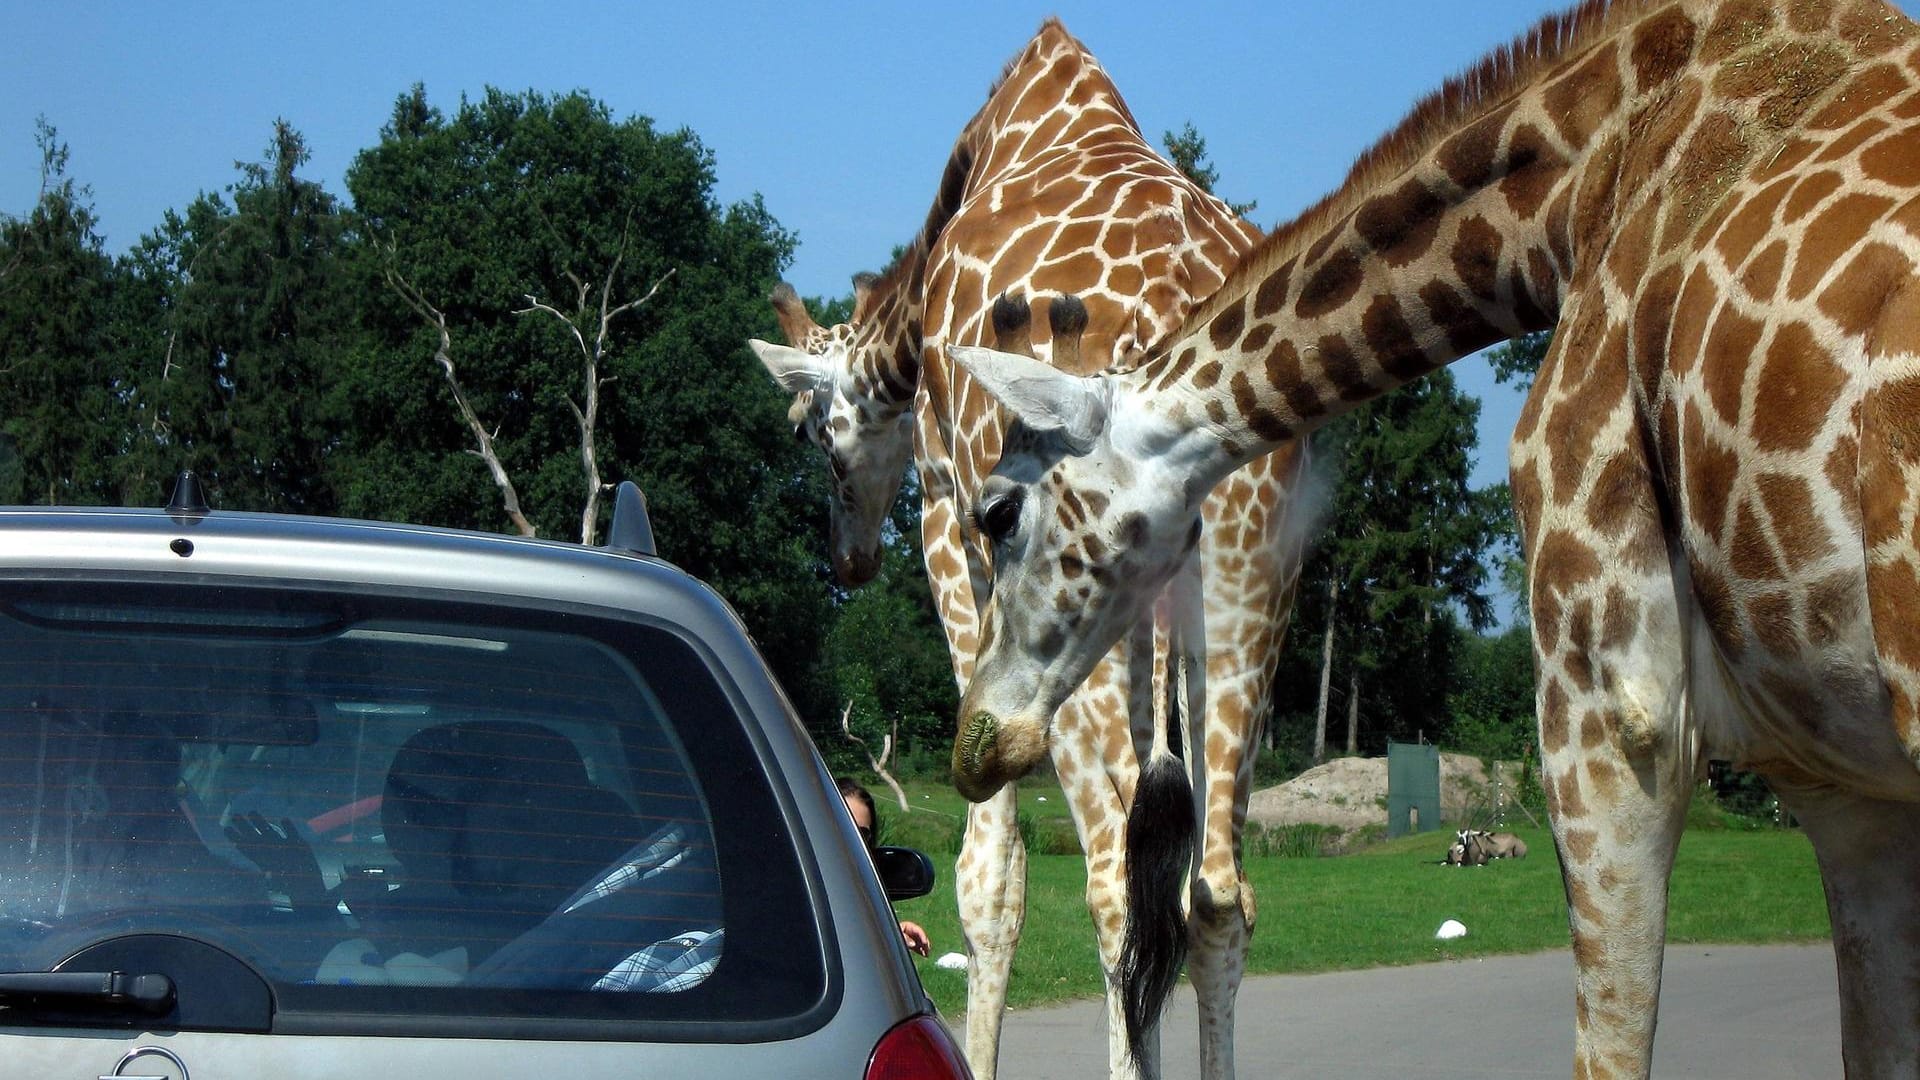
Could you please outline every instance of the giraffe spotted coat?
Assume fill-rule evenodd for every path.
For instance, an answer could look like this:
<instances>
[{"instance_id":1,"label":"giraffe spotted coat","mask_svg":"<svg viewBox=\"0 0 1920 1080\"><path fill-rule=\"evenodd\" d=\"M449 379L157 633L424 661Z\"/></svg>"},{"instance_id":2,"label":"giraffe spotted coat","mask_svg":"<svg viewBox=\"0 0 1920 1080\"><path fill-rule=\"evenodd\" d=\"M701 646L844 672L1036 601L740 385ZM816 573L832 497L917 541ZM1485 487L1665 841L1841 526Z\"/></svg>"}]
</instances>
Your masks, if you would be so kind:
<instances>
[{"instance_id":1,"label":"giraffe spotted coat","mask_svg":"<svg viewBox=\"0 0 1920 1080\"><path fill-rule=\"evenodd\" d=\"M1359 162L1341 189L1272 236L1138 370L1095 380L1060 379L988 350L955 353L1023 422L975 507L995 528L996 589L960 728L978 746L976 784L1019 770L1033 732L1201 535L1196 494L1256 455L1296 439L1345 410L1498 339L1551 326L1557 331L1512 439L1512 484L1527 557L1546 791L1566 884L1576 972L1576 1077L1646 1076L1651 1057L1671 866L1694 781L1709 758L1760 771L1803 824L1822 868L1838 961L1845 1068L1856 1078L1920 1075L1920 531L1920 30L1879 0L1594 0L1544 23L1429 98Z\"/></svg>"},{"instance_id":2,"label":"giraffe spotted coat","mask_svg":"<svg viewBox=\"0 0 1920 1080\"><path fill-rule=\"evenodd\" d=\"M1071 356L1040 332L1034 352L1075 372L1135 361L1224 280L1227 267L1255 243L1257 232L1153 152L1101 64L1055 20L1048 20L1013 61L955 145L925 226L894 266L858 287L852 325L816 328L788 291L775 295L784 333L799 350L754 343L763 361L795 398L799 434L823 449L834 484L834 551L843 580L862 580L876 568L880 524L899 486L908 423L924 495L922 526L926 564L960 687L970 679L991 561L964 509L1000 454L1003 426L993 402L952 366L936 342L998 342L990 313L1003 295L1028 299L1034 324L1051 327L1053 295L1075 293L1087 311ZM1074 815L1088 865L1087 897L1109 982L1109 1058L1116 1077L1156 1068L1147 1031L1145 1061L1128 1054L1116 975L1129 916L1125 835L1142 757L1167 741L1169 649L1191 651L1198 689L1189 757L1202 811L1191 905L1189 974L1200 1004L1202 1075L1231 1076L1233 1012L1255 906L1240 863L1240 839L1251 782L1251 748L1267 717L1273 673L1300 563L1301 537L1285 513L1303 455L1289 447L1226 479L1204 504L1214 530L1163 602L1060 708L1058 720L1038 754L1050 758ZM993 1076L1007 971L1020 932L1024 858L1014 826L1013 789L962 787L976 800L957 872L969 947L968 1057L977 1077ZM1025 323L1000 329L1026 343Z\"/></svg>"}]
</instances>

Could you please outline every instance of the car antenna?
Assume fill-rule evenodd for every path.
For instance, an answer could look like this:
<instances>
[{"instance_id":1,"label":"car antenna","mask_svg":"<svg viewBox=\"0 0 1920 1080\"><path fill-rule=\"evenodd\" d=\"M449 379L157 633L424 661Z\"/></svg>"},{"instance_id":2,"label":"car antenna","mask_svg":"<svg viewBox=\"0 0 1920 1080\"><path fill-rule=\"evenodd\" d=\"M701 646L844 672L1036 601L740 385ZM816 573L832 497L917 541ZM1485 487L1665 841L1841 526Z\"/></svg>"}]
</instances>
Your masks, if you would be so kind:
<instances>
[{"instance_id":1,"label":"car antenna","mask_svg":"<svg viewBox=\"0 0 1920 1080\"><path fill-rule=\"evenodd\" d=\"M630 480L619 483L616 493L612 522L603 548L629 551L636 554L657 557L657 551L644 495L638 485Z\"/></svg>"}]
</instances>

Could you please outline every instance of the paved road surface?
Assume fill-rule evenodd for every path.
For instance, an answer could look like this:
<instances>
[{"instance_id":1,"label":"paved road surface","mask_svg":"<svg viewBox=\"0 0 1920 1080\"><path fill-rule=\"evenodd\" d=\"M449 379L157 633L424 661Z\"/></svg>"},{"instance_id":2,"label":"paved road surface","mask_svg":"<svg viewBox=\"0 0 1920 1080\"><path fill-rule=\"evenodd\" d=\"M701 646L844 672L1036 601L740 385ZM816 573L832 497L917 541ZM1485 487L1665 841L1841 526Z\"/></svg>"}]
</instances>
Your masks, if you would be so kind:
<instances>
[{"instance_id":1,"label":"paved road surface","mask_svg":"<svg viewBox=\"0 0 1920 1080\"><path fill-rule=\"evenodd\" d=\"M1572 1047L1573 966L1569 952L1560 952L1306 976L1264 976L1248 979L1238 999L1237 1070L1241 1077L1324 1077L1342 1080L1498 1080L1569 1077ZM1739 1080L1832 1080L1841 1076L1837 993L1831 949L1820 946L1672 946L1667 951L1653 1077ZM999 1074L1006 1080L1086 1080L1107 1074L1103 1008L1098 1002L1014 1012L1006 1021ZM1196 1026L1192 992L1183 985L1170 1010L1163 1047L1166 1080L1197 1077Z\"/></svg>"}]
</instances>

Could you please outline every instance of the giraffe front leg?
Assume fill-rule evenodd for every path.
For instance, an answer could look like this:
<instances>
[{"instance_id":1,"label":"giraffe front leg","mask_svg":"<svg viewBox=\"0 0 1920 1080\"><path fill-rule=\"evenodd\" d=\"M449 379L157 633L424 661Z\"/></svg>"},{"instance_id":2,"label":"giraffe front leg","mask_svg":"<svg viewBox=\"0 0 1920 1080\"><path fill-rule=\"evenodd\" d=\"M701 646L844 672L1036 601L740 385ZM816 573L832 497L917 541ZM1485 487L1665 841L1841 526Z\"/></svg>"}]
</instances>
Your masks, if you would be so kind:
<instances>
[{"instance_id":1,"label":"giraffe front leg","mask_svg":"<svg viewBox=\"0 0 1920 1080\"><path fill-rule=\"evenodd\" d=\"M997 1069L997 1056L1013 955L1019 941L1025 914L1026 852L1016 824L1016 787L1009 784L987 801L969 806L961 853L956 865L956 886L961 926L968 943L966 1055L975 1080L993 1080Z\"/></svg>"},{"instance_id":2,"label":"giraffe front leg","mask_svg":"<svg viewBox=\"0 0 1920 1080\"><path fill-rule=\"evenodd\" d=\"M1920 834L1920 805L1871 799L1829 788L1797 788L1769 777L1777 795L1799 819L1816 852L1828 902L1840 992L1843 1061L1846 1075L1852 1079L1920 1076L1920 858L1912 844Z\"/></svg>"}]
</instances>

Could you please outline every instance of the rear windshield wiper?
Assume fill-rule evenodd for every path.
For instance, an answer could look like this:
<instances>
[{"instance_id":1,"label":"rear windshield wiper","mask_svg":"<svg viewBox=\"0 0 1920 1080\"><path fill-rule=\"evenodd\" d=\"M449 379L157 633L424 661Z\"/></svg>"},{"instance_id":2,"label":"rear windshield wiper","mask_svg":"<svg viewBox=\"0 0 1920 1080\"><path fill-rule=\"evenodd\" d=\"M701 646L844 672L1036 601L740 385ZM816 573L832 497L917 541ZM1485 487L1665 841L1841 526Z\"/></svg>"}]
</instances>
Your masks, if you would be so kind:
<instances>
[{"instance_id":1,"label":"rear windshield wiper","mask_svg":"<svg viewBox=\"0 0 1920 1080\"><path fill-rule=\"evenodd\" d=\"M175 994L174 980L163 974L132 974L117 972L0 972L0 1005L21 1005L92 1006L160 1014L167 1012L173 1005Z\"/></svg>"}]
</instances>

